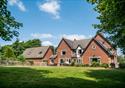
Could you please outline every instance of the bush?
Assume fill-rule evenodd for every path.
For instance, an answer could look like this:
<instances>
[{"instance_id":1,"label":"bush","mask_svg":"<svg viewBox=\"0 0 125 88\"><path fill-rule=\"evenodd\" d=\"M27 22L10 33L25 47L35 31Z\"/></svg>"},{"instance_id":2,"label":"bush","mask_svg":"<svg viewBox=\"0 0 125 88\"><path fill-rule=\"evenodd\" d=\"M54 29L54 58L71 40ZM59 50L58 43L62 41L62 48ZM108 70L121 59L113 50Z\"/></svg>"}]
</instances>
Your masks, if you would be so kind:
<instances>
[{"instance_id":1,"label":"bush","mask_svg":"<svg viewBox=\"0 0 125 88\"><path fill-rule=\"evenodd\" d=\"M72 61L71 64L71 66L75 66L75 61Z\"/></svg>"},{"instance_id":2,"label":"bush","mask_svg":"<svg viewBox=\"0 0 125 88\"><path fill-rule=\"evenodd\" d=\"M112 63L110 64L111 68L115 68L115 63Z\"/></svg>"},{"instance_id":3,"label":"bush","mask_svg":"<svg viewBox=\"0 0 125 88\"><path fill-rule=\"evenodd\" d=\"M74 66L79 67L83 67L85 65L81 64L77 64Z\"/></svg>"},{"instance_id":4,"label":"bush","mask_svg":"<svg viewBox=\"0 0 125 88\"><path fill-rule=\"evenodd\" d=\"M27 61L31 64L29 65L34 65L34 62L32 61Z\"/></svg>"},{"instance_id":5,"label":"bush","mask_svg":"<svg viewBox=\"0 0 125 88\"><path fill-rule=\"evenodd\" d=\"M125 63L119 63L119 68L125 68Z\"/></svg>"},{"instance_id":6,"label":"bush","mask_svg":"<svg viewBox=\"0 0 125 88\"><path fill-rule=\"evenodd\" d=\"M100 65L100 63L98 62L92 62L91 67L99 67Z\"/></svg>"},{"instance_id":7,"label":"bush","mask_svg":"<svg viewBox=\"0 0 125 88\"><path fill-rule=\"evenodd\" d=\"M108 64L104 63L100 65L102 66L100 67L108 68L110 66Z\"/></svg>"},{"instance_id":8,"label":"bush","mask_svg":"<svg viewBox=\"0 0 125 88\"><path fill-rule=\"evenodd\" d=\"M19 55L17 58L19 61L24 62L25 62L25 59L23 55Z\"/></svg>"},{"instance_id":9,"label":"bush","mask_svg":"<svg viewBox=\"0 0 125 88\"><path fill-rule=\"evenodd\" d=\"M91 65L87 64L84 64L83 67L89 67Z\"/></svg>"}]
</instances>

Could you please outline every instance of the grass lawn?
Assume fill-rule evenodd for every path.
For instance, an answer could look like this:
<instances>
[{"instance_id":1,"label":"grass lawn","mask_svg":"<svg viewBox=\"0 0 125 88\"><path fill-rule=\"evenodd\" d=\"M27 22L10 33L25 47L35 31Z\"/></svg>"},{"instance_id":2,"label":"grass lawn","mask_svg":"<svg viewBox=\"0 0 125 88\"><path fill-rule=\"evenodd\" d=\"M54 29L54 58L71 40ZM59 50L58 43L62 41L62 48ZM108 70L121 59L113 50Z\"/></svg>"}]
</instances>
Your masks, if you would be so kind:
<instances>
[{"instance_id":1,"label":"grass lawn","mask_svg":"<svg viewBox=\"0 0 125 88\"><path fill-rule=\"evenodd\" d=\"M93 68L75 67L0 67L0 88L125 88L125 70L120 70L116 69L112 70L111 69Z\"/></svg>"}]
</instances>

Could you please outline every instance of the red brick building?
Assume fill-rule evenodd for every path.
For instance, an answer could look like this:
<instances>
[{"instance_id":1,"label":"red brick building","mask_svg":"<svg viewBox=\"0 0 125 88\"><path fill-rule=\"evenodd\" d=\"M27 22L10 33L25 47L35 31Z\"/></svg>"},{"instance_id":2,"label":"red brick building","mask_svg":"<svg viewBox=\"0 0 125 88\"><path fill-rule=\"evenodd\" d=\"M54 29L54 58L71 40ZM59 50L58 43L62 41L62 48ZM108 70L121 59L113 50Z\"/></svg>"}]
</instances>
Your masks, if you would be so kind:
<instances>
[{"instance_id":1,"label":"red brick building","mask_svg":"<svg viewBox=\"0 0 125 88\"><path fill-rule=\"evenodd\" d=\"M55 61L56 64L60 65L67 64L71 64L72 60L75 59L76 61L76 63L81 64L82 64L82 55L84 50L90 41L91 39L76 40L72 41L68 39L63 38L59 44L57 48L57 57Z\"/></svg>"},{"instance_id":2,"label":"red brick building","mask_svg":"<svg viewBox=\"0 0 125 88\"><path fill-rule=\"evenodd\" d=\"M102 36L104 35L98 34L93 38L92 39L87 46L84 51L82 56L83 64L90 64L90 66L92 62L95 61L99 62L100 64L104 63L108 64L113 63L117 64L117 54L116 49L113 48L111 44L107 41L107 39Z\"/></svg>"},{"instance_id":3,"label":"red brick building","mask_svg":"<svg viewBox=\"0 0 125 88\"><path fill-rule=\"evenodd\" d=\"M56 51L57 52L55 56L53 53L53 51L51 47L47 46L38 47L30 48L26 49L23 54L27 61L31 61L35 64L34 65L65 65L69 65L73 62L75 62L75 64L85 64L90 65L94 62L97 62L101 64L106 63L104 64L109 64L113 63L117 65L117 54L116 49L114 49L112 45L109 42L103 35L99 33L94 37L91 39L73 40L73 41L68 39L62 38L62 39L59 44Z\"/></svg>"},{"instance_id":4,"label":"red brick building","mask_svg":"<svg viewBox=\"0 0 125 88\"><path fill-rule=\"evenodd\" d=\"M29 62L33 62L33 65L49 65L51 63L50 58L53 54L52 48L49 46L41 46L41 47L27 48L24 52L23 54L27 61Z\"/></svg>"},{"instance_id":5,"label":"red brick building","mask_svg":"<svg viewBox=\"0 0 125 88\"><path fill-rule=\"evenodd\" d=\"M91 39L75 40L73 41L63 38L60 42L57 48L57 57L54 62L55 64L60 65L67 64L71 64L72 60L76 59L75 60L75 62L78 64L86 64L91 65L91 64L93 61L98 62L101 64L105 63L108 64L113 63L117 64L117 56L116 49L114 49L112 45L109 42L103 35L99 33L100 34L98 34L94 37Z\"/></svg>"}]
</instances>

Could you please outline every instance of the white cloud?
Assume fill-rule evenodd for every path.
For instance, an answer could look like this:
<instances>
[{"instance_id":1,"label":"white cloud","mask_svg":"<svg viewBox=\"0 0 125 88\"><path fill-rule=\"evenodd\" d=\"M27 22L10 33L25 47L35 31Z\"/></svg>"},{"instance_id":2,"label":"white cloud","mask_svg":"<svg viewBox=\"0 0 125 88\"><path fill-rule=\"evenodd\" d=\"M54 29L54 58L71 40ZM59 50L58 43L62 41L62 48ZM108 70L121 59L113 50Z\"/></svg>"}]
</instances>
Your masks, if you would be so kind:
<instances>
[{"instance_id":1,"label":"white cloud","mask_svg":"<svg viewBox=\"0 0 125 88\"><path fill-rule=\"evenodd\" d=\"M30 35L34 38L40 38L38 39L42 38L40 39L49 38L53 38L54 36L53 35L48 33L49 34L43 34L37 33L33 33Z\"/></svg>"},{"instance_id":2,"label":"white cloud","mask_svg":"<svg viewBox=\"0 0 125 88\"><path fill-rule=\"evenodd\" d=\"M59 19L60 17L59 13L60 9L60 0L46 0L46 2L42 4L39 5L39 9L42 11L46 12L52 15L53 15L54 19Z\"/></svg>"},{"instance_id":3,"label":"white cloud","mask_svg":"<svg viewBox=\"0 0 125 88\"><path fill-rule=\"evenodd\" d=\"M48 41L43 41L42 44L44 46L53 45L52 42Z\"/></svg>"},{"instance_id":4,"label":"white cloud","mask_svg":"<svg viewBox=\"0 0 125 88\"><path fill-rule=\"evenodd\" d=\"M9 5L13 6L16 5L21 11L25 12L26 10L26 9L22 1L20 0L9 0Z\"/></svg>"},{"instance_id":5,"label":"white cloud","mask_svg":"<svg viewBox=\"0 0 125 88\"><path fill-rule=\"evenodd\" d=\"M90 36L80 35L76 34L66 35L68 34L63 34L62 36L61 34L61 39L62 37L72 40L76 39L77 40L90 38Z\"/></svg>"}]
</instances>

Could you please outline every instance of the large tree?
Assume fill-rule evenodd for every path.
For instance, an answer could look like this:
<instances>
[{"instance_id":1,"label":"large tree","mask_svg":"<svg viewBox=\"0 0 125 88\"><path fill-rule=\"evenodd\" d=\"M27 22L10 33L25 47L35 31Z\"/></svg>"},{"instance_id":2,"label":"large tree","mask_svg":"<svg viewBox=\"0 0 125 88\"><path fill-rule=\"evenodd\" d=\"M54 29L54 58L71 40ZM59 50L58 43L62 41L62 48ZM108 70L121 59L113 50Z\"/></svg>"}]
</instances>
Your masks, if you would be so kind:
<instances>
[{"instance_id":1,"label":"large tree","mask_svg":"<svg viewBox=\"0 0 125 88\"><path fill-rule=\"evenodd\" d=\"M15 35L16 37L20 34L19 33L16 29L19 29L22 25L22 23L17 22L13 16L11 16L11 12L8 10L7 5L7 0L0 0L0 37L4 40L8 40L6 41L11 40Z\"/></svg>"},{"instance_id":2,"label":"large tree","mask_svg":"<svg viewBox=\"0 0 125 88\"><path fill-rule=\"evenodd\" d=\"M101 24L95 24L94 27L98 29L98 32L102 32L108 35L109 39L116 45L114 46L118 46L123 52L124 55L125 53L125 0L86 0L89 2L94 5L94 10L99 13L99 16L96 18L99 19L100 23Z\"/></svg>"}]
</instances>

